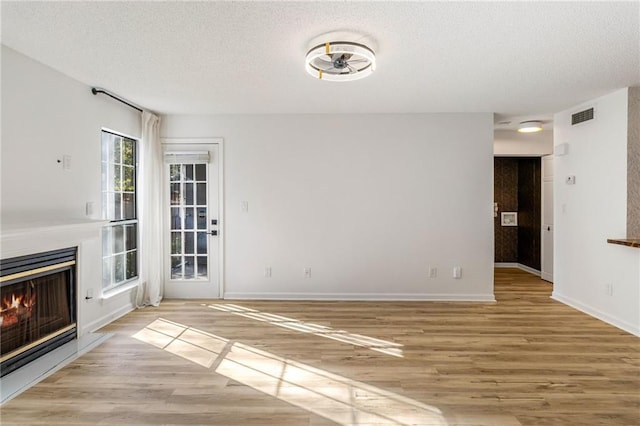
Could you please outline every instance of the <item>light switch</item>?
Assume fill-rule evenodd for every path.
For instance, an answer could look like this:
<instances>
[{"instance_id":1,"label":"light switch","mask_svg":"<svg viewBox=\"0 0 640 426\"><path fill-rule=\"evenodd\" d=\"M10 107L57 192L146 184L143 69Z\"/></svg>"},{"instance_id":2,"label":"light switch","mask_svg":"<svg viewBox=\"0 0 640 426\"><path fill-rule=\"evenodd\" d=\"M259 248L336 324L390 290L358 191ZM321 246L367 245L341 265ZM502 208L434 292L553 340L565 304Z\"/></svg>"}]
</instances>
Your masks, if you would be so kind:
<instances>
[{"instance_id":1,"label":"light switch","mask_svg":"<svg viewBox=\"0 0 640 426\"><path fill-rule=\"evenodd\" d=\"M566 177L566 184L569 185L574 185L576 183L576 179L575 175L571 175Z\"/></svg>"},{"instance_id":2,"label":"light switch","mask_svg":"<svg viewBox=\"0 0 640 426\"><path fill-rule=\"evenodd\" d=\"M71 170L71 156L69 155L64 155L63 158L63 170Z\"/></svg>"},{"instance_id":3,"label":"light switch","mask_svg":"<svg viewBox=\"0 0 640 426\"><path fill-rule=\"evenodd\" d=\"M248 212L248 201L242 201L241 204L241 211L244 212Z\"/></svg>"}]
</instances>

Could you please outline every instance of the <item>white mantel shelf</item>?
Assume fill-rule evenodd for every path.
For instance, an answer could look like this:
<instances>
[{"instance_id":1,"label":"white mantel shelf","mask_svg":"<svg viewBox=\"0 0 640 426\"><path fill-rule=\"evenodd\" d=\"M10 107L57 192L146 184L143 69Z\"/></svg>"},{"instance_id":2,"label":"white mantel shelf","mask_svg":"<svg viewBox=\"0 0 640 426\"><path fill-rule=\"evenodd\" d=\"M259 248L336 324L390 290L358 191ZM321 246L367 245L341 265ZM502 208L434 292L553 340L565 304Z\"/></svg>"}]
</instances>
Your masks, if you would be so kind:
<instances>
[{"instance_id":1,"label":"white mantel shelf","mask_svg":"<svg viewBox=\"0 0 640 426\"><path fill-rule=\"evenodd\" d=\"M28 220L7 220L3 219L0 234L0 259L4 259L52 250L77 246L85 240L99 237L102 226L108 222L101 220L82 219Z\"/></svg>"}]
</instances>

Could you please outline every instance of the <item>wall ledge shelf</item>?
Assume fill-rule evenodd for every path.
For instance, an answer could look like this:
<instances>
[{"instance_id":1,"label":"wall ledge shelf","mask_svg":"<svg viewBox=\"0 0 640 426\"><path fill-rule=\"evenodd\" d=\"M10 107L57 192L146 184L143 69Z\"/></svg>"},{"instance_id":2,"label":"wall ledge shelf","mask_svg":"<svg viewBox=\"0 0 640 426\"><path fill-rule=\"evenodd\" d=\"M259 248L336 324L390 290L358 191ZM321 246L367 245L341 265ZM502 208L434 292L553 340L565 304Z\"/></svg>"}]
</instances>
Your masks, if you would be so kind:
<instances>
[{"instance_id":1,"label":"wall ledge shelf","mask_svg":"<svg viewBox=\"0 0 640 426\"><path fill-rule=\"evenodd\" d=\"M640 238L635 238L637 239L607 239L607 243L620 245L637 248L640 248Z\"/></svg>"}]
</instances>

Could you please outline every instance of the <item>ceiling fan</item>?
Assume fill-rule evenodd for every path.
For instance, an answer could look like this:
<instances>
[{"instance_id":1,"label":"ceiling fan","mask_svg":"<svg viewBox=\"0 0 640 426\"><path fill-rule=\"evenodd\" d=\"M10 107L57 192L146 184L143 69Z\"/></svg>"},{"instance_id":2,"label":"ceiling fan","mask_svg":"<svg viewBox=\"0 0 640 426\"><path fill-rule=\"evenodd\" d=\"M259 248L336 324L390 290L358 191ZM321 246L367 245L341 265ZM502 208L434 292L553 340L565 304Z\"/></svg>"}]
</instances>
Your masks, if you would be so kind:
<instances>
[{"instance_id":1,"label":"ceiling fan","mask_svg":"<svg viewBox=\"0 0 640 426\"><path fill-rule=\"evenodd\" d=\"M321 80L336 81L351 81L363 78L371 74L375 69L376 62L373 50L362 44L350 42L327 42L311 48L306 56L306 69L309 74Z\"/></svg>"}]
</instances>

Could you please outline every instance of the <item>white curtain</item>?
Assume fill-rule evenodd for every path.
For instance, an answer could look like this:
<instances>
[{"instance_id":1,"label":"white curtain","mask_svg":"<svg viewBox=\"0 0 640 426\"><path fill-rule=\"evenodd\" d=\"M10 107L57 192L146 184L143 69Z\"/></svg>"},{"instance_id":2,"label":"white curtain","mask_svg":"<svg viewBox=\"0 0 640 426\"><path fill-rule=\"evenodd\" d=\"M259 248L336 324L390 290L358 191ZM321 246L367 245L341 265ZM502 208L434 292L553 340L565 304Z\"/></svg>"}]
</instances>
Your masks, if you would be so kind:
<instances>
[{"instance_id":1,"label":"white curtain","mask_svg":"<svg viewBox=\"0 0 640 426\"><path fill-rule=\"evenodd\" d=\"M162 222L163 166L162 151L159 138L159 129L160 121L159 117L145 110L142 114L142 139L140 145L140 164L138 188L140 193L138 210L139 214L139 281L137 295L137 306L142 307L151 305L158 306L163 296L163 227Z\"/></svg>"}]
</instances>

